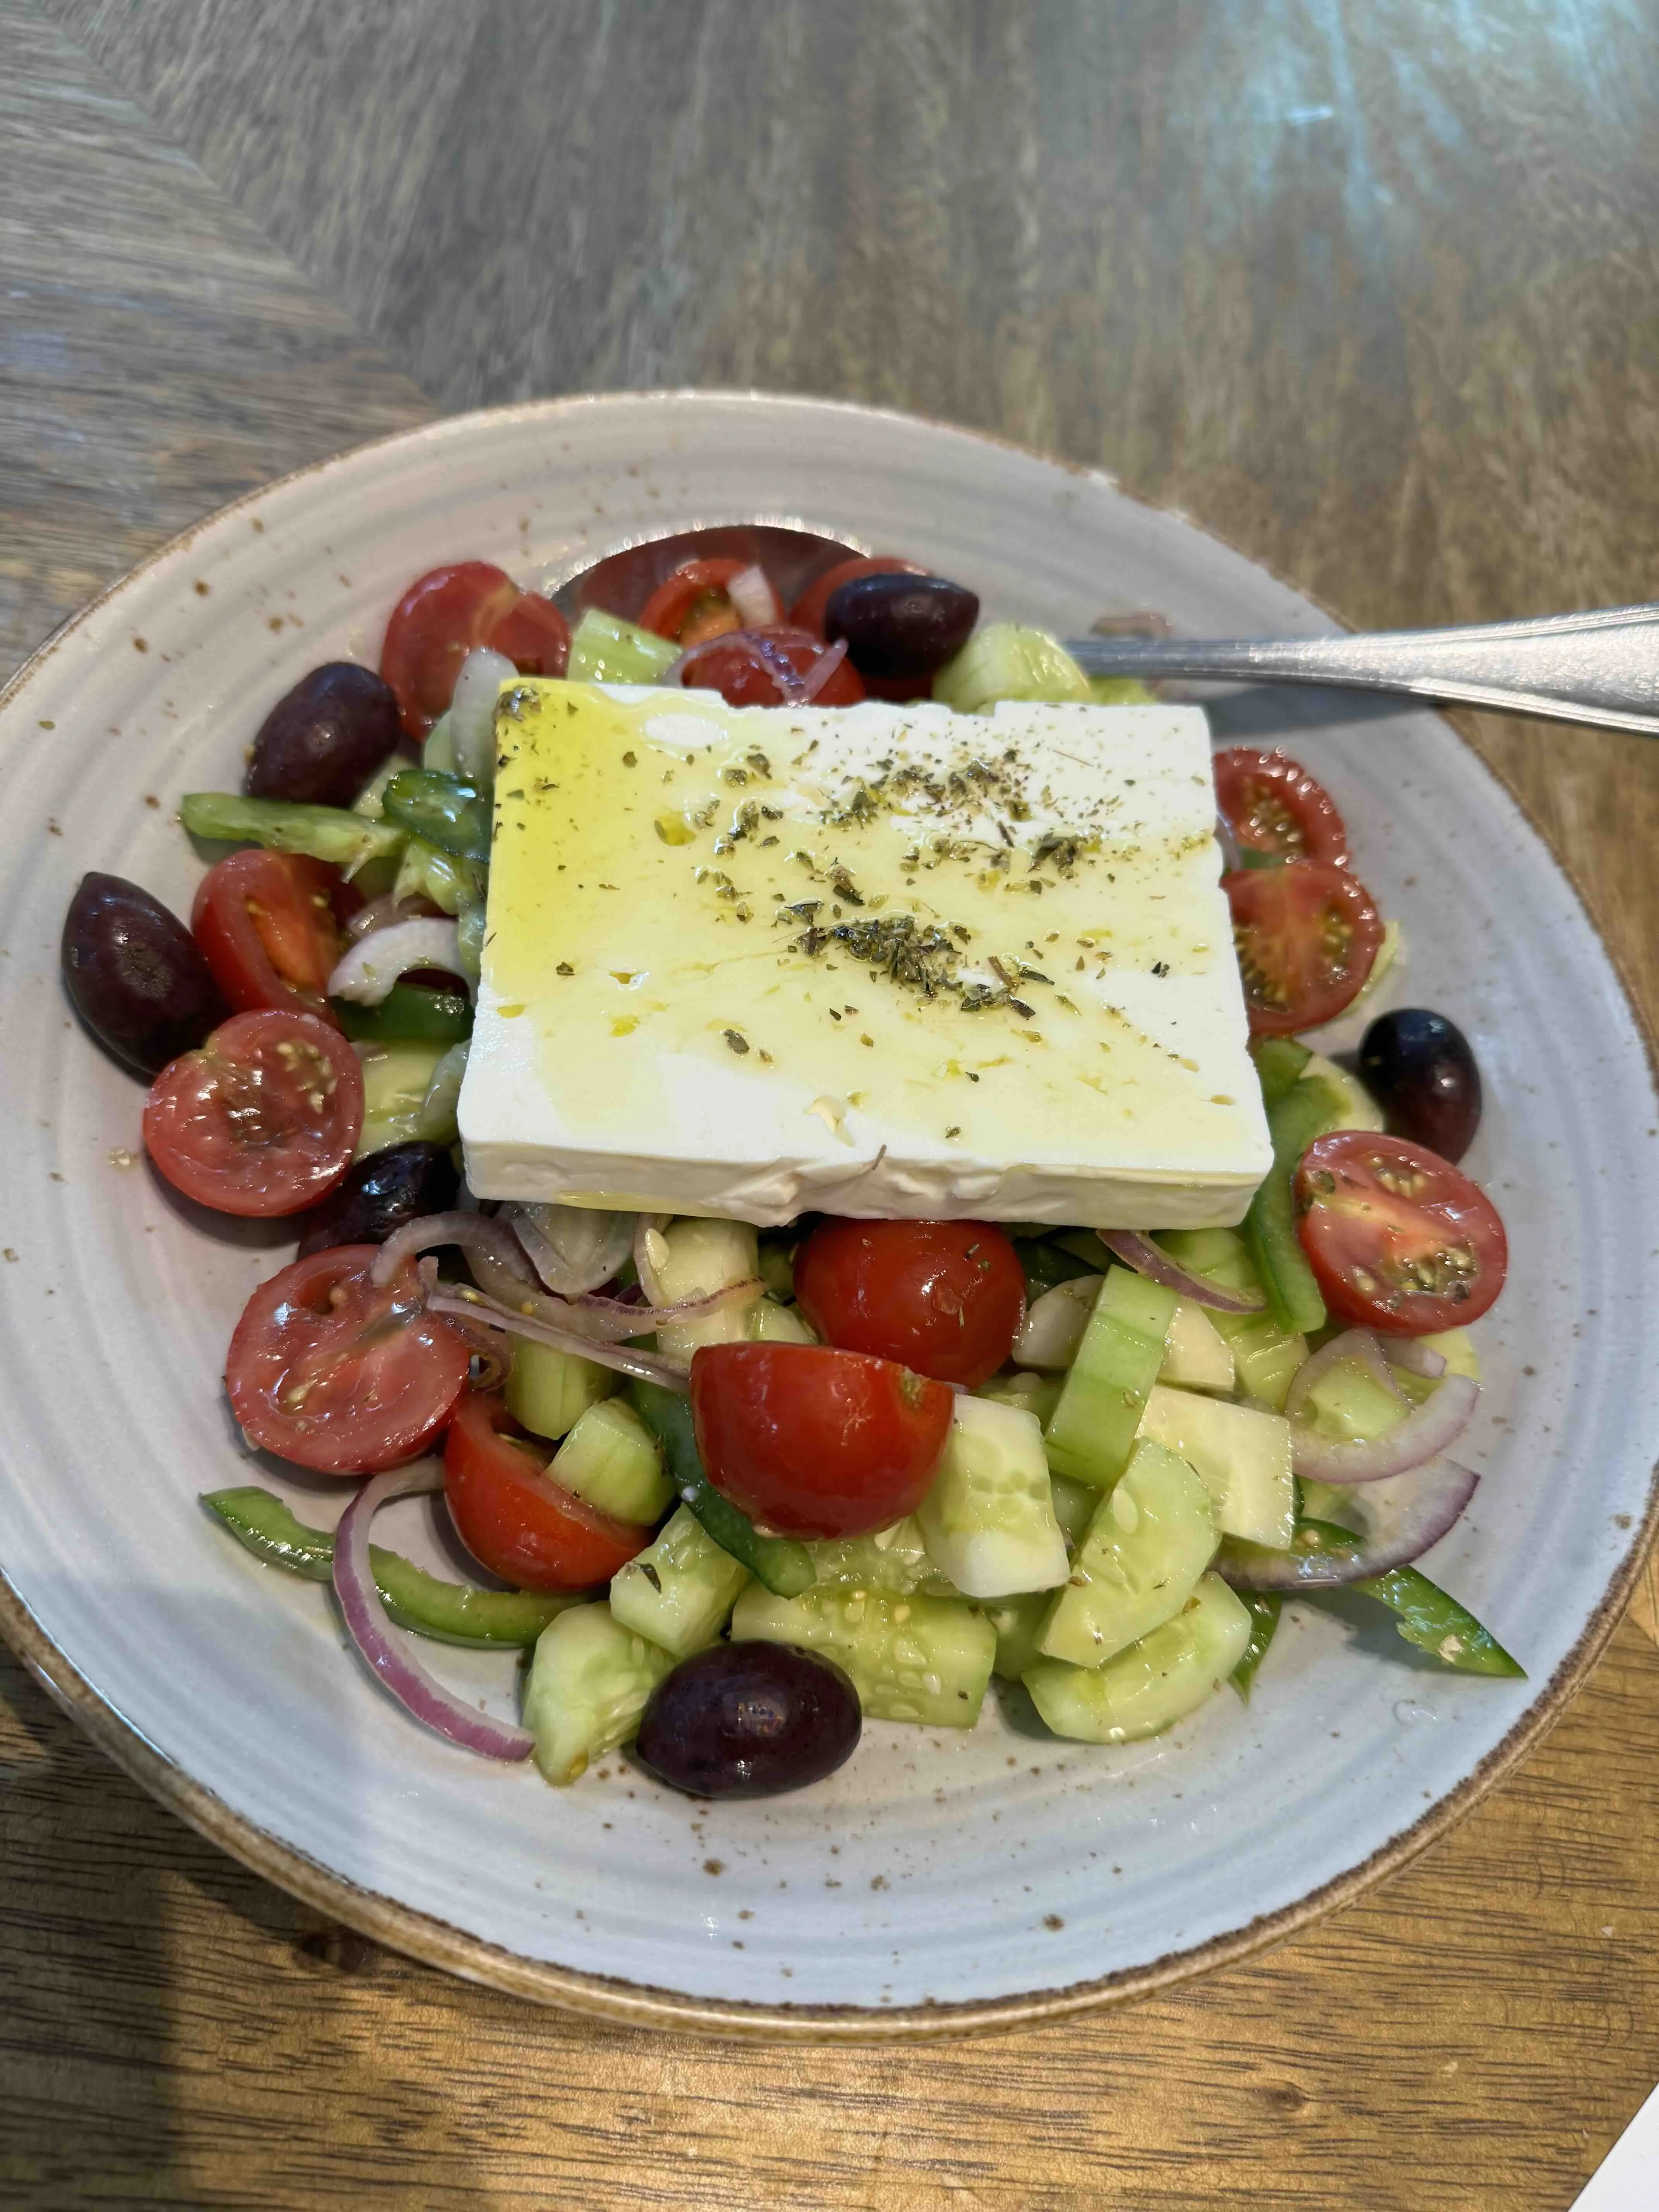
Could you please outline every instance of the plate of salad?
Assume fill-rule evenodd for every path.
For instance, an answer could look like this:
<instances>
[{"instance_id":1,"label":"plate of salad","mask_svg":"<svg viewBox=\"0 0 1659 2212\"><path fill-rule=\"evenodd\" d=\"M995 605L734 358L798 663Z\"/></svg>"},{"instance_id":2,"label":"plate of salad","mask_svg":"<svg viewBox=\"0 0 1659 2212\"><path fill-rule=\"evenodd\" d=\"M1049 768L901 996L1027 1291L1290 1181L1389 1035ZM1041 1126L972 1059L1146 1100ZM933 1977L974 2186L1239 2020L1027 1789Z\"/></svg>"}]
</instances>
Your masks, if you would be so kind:
<instances>
[{"instance_id":1,"label":"plate of salad","mask_svg":"<svg viewBox=\"0 0 1659 2212\"><path fill-rule=\"evenodd\" d=\"M1557 1716L1616 1621L1656 1518L1655 1086L1643 1027L1575 891L1513 803L1438 716L1323 696L1092 686L1057 641L1097 627L1316 635L1328 618L1237 554L1091 476L930 423L820 402L673 393L553 402L454 420L349 454L250 496L166 548L51 640L0 697L11 802L3 830L7 1324L0 1450L0 1627L108 1751L168 1804L261 1872L399 1949L521 1993L641 2024L740 2033L906 2037L1015 2023L1121 1998L1238 1957L1352 1897L1432 1839Z\"/></svg>"}]
</instances>

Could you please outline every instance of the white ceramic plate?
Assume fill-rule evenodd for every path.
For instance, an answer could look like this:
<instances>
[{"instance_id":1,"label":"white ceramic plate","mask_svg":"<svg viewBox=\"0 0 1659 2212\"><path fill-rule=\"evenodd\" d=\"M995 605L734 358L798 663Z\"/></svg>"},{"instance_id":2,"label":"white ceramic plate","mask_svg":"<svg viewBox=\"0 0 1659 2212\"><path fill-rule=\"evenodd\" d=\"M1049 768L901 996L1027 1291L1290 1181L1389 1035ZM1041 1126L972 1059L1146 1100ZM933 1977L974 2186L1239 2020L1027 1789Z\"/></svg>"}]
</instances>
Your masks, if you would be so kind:
<instances>
[{"instance_id":1,"label":"white ceramic plate","mask_svg":"<svg viewBox=\"0 0 1659 2212\"><path fill-rule=\"evenodd\" d=\"M1556 1711L1616 1619L1650 1515L1659 1396L1654 1089L1639 1024L1578 900L1522 815L1443 721L1420 712L1333 720L1330 697L1239 696L1217 710L1219 727L1283 730L1343 807L1364 877L1409 935L1408 998L1453 1013L1479 1052L1490 1103L1471 1167L1493 1190L1512 1239L1510 1288L1480 1334L1491 1384L1467 1450L1486 1478L1471 1514L1429 1562L1530 1669L1524 1684L1439 1673L1376 1620L1291 1607L1248 1710L1227 1692L1164 1740L1109 1752L1018 1733L994 1698L971 1735L871 1725L855 1760L814 1791L758 1805L701 1807L649 1784L618 1758L568 1792L468 1758L407 1721L346 1651L326 1592L257 1567L195 1504L198 1492L252 1478L218 1387L227 1334L246 1293L288 1251L275 1232L193 1218L137 1159L141 1092L76 1030L56 979L60 917L83 870L127 874L185 910L199 870L171 815L184 789L237 782L245 745L270 701L324 658L374 658L386 612L410 576L447 557L489 556L529 580L567 573L623 540L713 520L793 520L928 562L980 591L988 610L1075 633L1104 609L1155 606L1188 634L1317 634L1332 627L1309 603L1190 526L1127 501L1105 480L939 427L829 404L739 396L649 395L554 403L453 421L349 455L253 495L165 550L70 624L5 694L0 860L0 1086L7 1141L0 1432L0 1624L112 1753L188 1818L276 1880L408 1952L527 1993L647 2023L776 2033L922 2033L1038 2017L1152 1986L1282 1935L1408 1856L1475 1796ZM508 1662L426 1648L429 1662L503 1712L514 1694ZM390 1516L396 1540L436 1556L422 1505ZM292 1480L301 1513L331 1521L340 1489Z\"/></svg>"}]
</instances>

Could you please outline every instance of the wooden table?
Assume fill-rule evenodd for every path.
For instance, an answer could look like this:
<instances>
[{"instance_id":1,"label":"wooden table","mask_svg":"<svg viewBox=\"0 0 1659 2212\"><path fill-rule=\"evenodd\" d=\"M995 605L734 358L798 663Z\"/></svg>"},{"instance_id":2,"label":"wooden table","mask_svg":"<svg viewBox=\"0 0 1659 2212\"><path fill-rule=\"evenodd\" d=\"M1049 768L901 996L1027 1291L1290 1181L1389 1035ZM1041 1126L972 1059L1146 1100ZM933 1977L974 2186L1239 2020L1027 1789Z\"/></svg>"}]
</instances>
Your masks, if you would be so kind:
<instances>
[{"instance_id":1,"label":"wooden table","mask_svg":"<svg viewBox=\"0 0 1659 2212\"><path fill-rule=\"evenodd\" d=\"M1572 0L1472 14L1408 0L679 0L673 7L441 0L0 0L0 658L16 659L60 616L191 517L300 461L447 409L574 387L732 382L830 392L944 415L1115 470L1132 488L1182 507L1358 623L1468 618L1650 596L1659 566L1659 57L1636 17ZM995 2041L907 2051L769 2051L617 2033L443 1979L326 1924L205 1846L102 1761L10 1661L0 1668L0 2202L15 2206L905 2208L1451 2207L1560 2212L1659 2074L1659 1624L1650 1583L1583 1695L1542 1749L1453 1835L1366 1901L1252 1965L1130 2010ZM1659 1015L1659 750L1493 722L1472 730L1581 881L1650 1019Z\"/></svg>"}]
</instances>

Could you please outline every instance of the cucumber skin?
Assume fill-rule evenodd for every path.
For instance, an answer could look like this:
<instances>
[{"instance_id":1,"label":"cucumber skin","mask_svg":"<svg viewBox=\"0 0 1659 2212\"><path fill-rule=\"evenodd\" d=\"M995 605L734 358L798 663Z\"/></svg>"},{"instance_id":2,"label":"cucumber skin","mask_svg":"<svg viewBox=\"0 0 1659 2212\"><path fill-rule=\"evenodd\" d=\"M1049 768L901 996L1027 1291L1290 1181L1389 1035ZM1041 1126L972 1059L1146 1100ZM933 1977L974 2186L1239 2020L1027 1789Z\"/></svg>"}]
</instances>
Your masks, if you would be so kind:
<instances>
[{"instance_id":1,"label":"cucumber skin","mask_svg":"<svg viewBox=\"0 0 1659 2212\"><path fill-rule=\"evenodd\" d=\"M1214 1574L1205 1575L1183 1612L1099 1668L1077 1668L1048 1658L1027 1670L1023 1679L1041 1717L1055 1735L1076 1741L1119 1744L1157 1735L1197 1708L1237 1668L1249 1645L1253 1618L1238 1597Z\"/></svg>"},{"instance_id":2,"label":"cucumber skin","mask_svg":"<svg viewBox=\"0 0 1659 2212\"><path fill-rule=\"evenodd\" d=\"M516 1345L504 1392L508 1409L527 1431L552 1441L565 1437L585 1413L615 1393L620 1384L614 1371L580 1355L522 1340Z\"/></svg>"},{"instance_id":3,"label":"cucumber skin","mask_svg":"<svg viewBox=\"0 0 1659 2212\"><path fill-rule=\"evenodd\" d=\"M674 1655L622 1626L605 1603L586 1603L560 1616L538 1640L524 1704L524 1723L536 1737L533 1758L546 1779L558 1787L576 1781L595 1759L633 1738L652 1689L678 1662Z\"/></svg>"},{"instance_id":4,"label":"cucumber skin","mask_svg":"<svg viewBox=\"0 0 1659 2212\"><path fill-rule=\"evenodd\" d=\"M746 1570L715 1543L688 1506L680 1505L649 1547L619 1570L610 1585L612 1617L626 1628L683 1658L716 1641L750 1577Z\"/></svg>"},{"instance_id":5,"label":"cucumber skin","mask_svg":"<svg viewBox=\"0 0 1659 2212\"><path fill-rule=\"evenodd\" d=\"M1186 1462L1161 1444L1142 1440L1115 1489L1103 1498L1077 1553L1069 1582L1054 1597L1039 1636L1042 1656L1087 1668L1098 1668L1180 1613L1206 1571L1217 1548L1217 1533L1208 1489Z\"/></svg>"},{"instance_id":6,"label":"cucumber skin","mask_svg":"<svg viewBox=\"0 0 1659 2212\"><path fill-rule=\"evenodd\" d=\"M971 1728L977 1720L995 1657L996 1632L986 1613L960 1601L927 1597L891 1598L872 1591L817 1590L785 1601L752 1583L738 1601L731 1624L732 1640L772 1640L822 1652L838 1662L854 1682L864 1711L870 1717L922 1725Z\"/></svg>"},{"instance_id":7,"label":"cucumber skin","mask_svg":"<svg viewBox=\"0 0 1659 2212\"><path fill-rule=\"evenodd\" d=\"M1304 1253L1296 1228L1292 1182L1303 1154L1343 1109L1329 1085L1319 1081L1300 1079L1267 1109L1267 1122L1273 1149L1273 1164L1252 1201L1244 1223L1244 1239L1267 1296L1272 1319L1287 1334L1308 1334L1323 1325L1327 1313L1313 1272Z\"/></svg>"},{"instance_id":8,"label":"cucumber skin","mask_svg":"<svg viewBox=\"0 0 1659 2212\"><path fill-rule=\"evenodd\" d=\"M1298 1333L1285 1334L1267 1313L1237 1315L1210 1311L1209 1320L1233 1351L1237 1391L1275 1412L1283 1410L1293 1375L1308 1357L1306 1341ZM1241 1236L1235 1231L1220 1229L1164 1232L1157 1241L1182 1265L1230 1290L1258 1290L1261 1287Z\"/></svg>"},{"instance_id":9,"label":"cucumber skin","mask_svg":"<svg viewBox=\"0 0 1659 2212\"><path fill-rule=\"evenodd\" d=\"M611 1395L585 1409L546 1468L549 1475L597 1510L636 1526L654 1527L669 1510L676 1495L663 1468L660 1447L626 1400Z\"/></svg>"},{"instance_id":10,"label":"cucumber skin","mask_svg":"<svg viewBox=\"0 0 1659 2212\"><path fill-rule=\"evenodd\" d=\"M1116 1480L1129 1460L1149 1391L1162 1365L1168 1326L1178 1297L1174 1291L1118 1267L1109 1270L1064 1389L1044 1433L1050 1468L1055 1472L1104 1489Z\"/></svg>"},{"instance_id":11,"label":"cucumber skin","mask_svg":"<svg viewBox=\"0 0 1659 2212\"><path fill-rule=\"evenodd\" d=\"M689 1398L654 1384L636 1381L629 1385L629 1401L663 1449L667 1468L683 1498L717 1544L741 1563L768 1590L787 1599L811 1588L817 1575L807 1546L792 1540L761 1536L745 1514L719 1493L708 1480L697 1452Z\"/></svg>"}]
</instances>

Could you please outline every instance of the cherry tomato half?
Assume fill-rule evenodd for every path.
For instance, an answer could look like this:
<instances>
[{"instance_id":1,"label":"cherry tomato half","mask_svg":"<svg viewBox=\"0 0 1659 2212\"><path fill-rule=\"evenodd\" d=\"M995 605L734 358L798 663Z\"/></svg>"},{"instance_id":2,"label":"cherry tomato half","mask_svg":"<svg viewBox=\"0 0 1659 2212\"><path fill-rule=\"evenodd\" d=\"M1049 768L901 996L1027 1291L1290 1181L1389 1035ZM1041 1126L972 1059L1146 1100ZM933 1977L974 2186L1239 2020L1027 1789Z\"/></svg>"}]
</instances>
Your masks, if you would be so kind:
<instances>
[{"instance_id":1,"label":"cherry tomato half","mask_svg":"<svg viewBox=\"0 0 1659 2212\"><path fill-rule=\"evenodd\" d=\"M1222 878L1231 907L1250 1030L1255 1035L1287 1036L1330 1021L1353 1000L1369 977L1383 936L1382 924L1367 891L1349 870L1321 861L1234 871Z\"/></svg>"},{"instance_id":2,"label":"cherry tomato half","mask_svg":"<svg viewBox=\"0 0 1659 2212\"><path fill-rule=\"evenodd\" d=\"M951 1425L954 1397L948 1388L888 1360L814 1345L732 1343L699 1348L692 1358L690 1395L698 1449L710 1482L764 1528L810 1539L853 1536L886 1528L914 1510L931 1485Z\"/></svg>"},{"instance_id":3,"label":"cherry tomato half","mask_svg":"<svg viewBox=\"0 0 1659 2212\"><path fill-rule=\"evenodd\" d=\"M212 1032L202 1047L179 1056L155 1078L143 1115L144 1142L157 1170L185 1195L220 1212L243 1217L280 1217L301 1211L319 1200L343 1178L350 1166L363 1120L364 1096L360 1062L338 1030L298 1011L263 1010L236 1014Z\"/></svg>"},{"instance_id":4,"label":"cherry tomato half","mask_svg":"<svg viewBox=\"0 0 1659 2212\"><path fill-rule=\"evenodd\" d=\"M551 1591L574 1590L604 1583L650 1542L652 1531L604 1515L580 1500L544 1471L544 1461L518 1435L501 1397L475 1395L467 1397L455 1413L445 1450L445 1492L456 1528L468 1551L488 1569L518 1588Z\"/></svg>"},{"instance_id":5,"label":"cherry tomato half","mask_svg":"<svg viewBox=\"0 0 1659 2212\"><path fill-rule=\"evenodd\" d=\"M744 641L751 639L762 641L762 656L781 656L799 677L806 675L828 648L809 633L792 625L769 625L733 637L729 644L719 642L686 669L683 680L687 688L713 688L735 706L772 706L785 703L783 687ZM855 704L866 696L865 686L849 659L842 660L815 697L813 705L833 707Z\"/></svg>"},{"instance_id":6,"label":"cherry tomato half","mask_svg":"<svg viewBox=\"0 0 1659 2212\"><path fill-rule=\"evenodd\" d=\"M328 979L342 952L342 938L335 919L334 896L340 880L336 871L314 860L255 848L232 854L212 867L198 885L191 912L191 929L224 998L238 1011L267 1008L302 1009L334 1023L325 994Z\"/></svg>"},{"instance_id":7,"label":"cherry tomato half","mask_svg":"<svg viewBox=\"0 0 1659 2212\"><path fill-rule=\"evenodd\" d=\"M842 586L861 576L872 574L926 574L929 572L915 562L895 556L852 557L831 568L806 587L790 611L790 623L807 629L822 640L824 635L825 615L829 600Z\"/></svg>"},{"instance_id":8,"label":"cherry tomato half","mask_svg":"<svg viewBox=\"0 0 1659 2212\"><path fill-rule=\"evenodd\" d=\"M725 588L750 564L737 559L715 557L690 560L682 564L651 594L639 617L640 627L686 647L741 629L743 623Z\"/></svg>"},{"instance_id":9,"label":"cherry tomato half","mask_svg":"<svg viewBox=\"0 0 1659 2212\"><path fill-rule=\"evenodd\" d=\"M482 646L501 652L525 674L562 677L568 663L569 632L562 614L552 602L520 591L504 571L490 563L470 561L435 568L412 583L392 613L381 651L380 672L397 696L404 731L414 740L422 739L451 702L459 671L468 653Z\"/></svg>"},{"instance_id":10,"label":"cherry tomato half","mask_svg":"<svg viewBox=\"0 0 1659 2212\"><path fill-rule=\"evenodd\" d=\"M1431 1334L1474 1322L1490 1308L1504 1286L1508 1243L1500 1218L1485 1194L1456 1168L1415 1142L1368 1132L1346 1130L1316 1140L1301 1159L1294 1183L1299 1237L1330 1311L1350 1324L1401 1335Z\"/></svg>"},{"instance_id":11,"label":"cherry tomato half","mask_svg":"<svg viewBox=\"0 0 1659 2212\"><path fill-rule=\"evenodd\" d=\"M412 1261L387 1287L374 1285L369 1273L380 1249L371 1244L333 1247L295 1261L254 1291L237 1326L228 1354L226 1385L234 1417L258 1445L315 1471L345 1474L374 1473L413 1458L442 1427L465 1389L470 1364L469 1347L442 1319L425 1314Z\"/></svg>"},{"instance_id":12,"label":"cherry tomato half","mask_svg":"<svg viewBox=\"0 0 1659 2212\"><path fill-rule=\"evenodd\" d=\"M1281 754L1240 747L1217 753L1213 762L1218 808L1239 846L1285 859L1345 864L1348 857L1346 832L1341 816L1326 790L1297 763Z\"/></svg>"},{"instance_id":13,"label":"cherry tomato half","mask_svg":"<svg viewBox=\"0 0 1659 2212\"><path fill-rule=\"evenodd\" d=\"M996 1227L969 1222L836 1220L815 1228L795 1256L793 1287L803 1310L818 1334L831 1344L899 1363L937 1381L975 1388L1006 1362L1024 1316L1024 1284L1020 1263L1008 1237Z\"/></svg>"}]
</instances>

